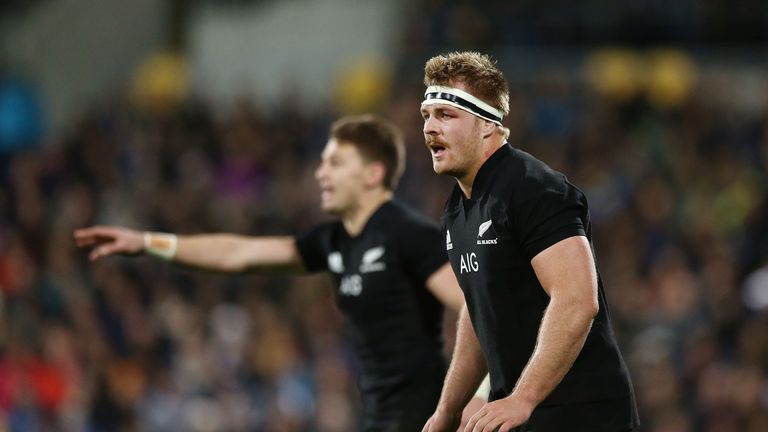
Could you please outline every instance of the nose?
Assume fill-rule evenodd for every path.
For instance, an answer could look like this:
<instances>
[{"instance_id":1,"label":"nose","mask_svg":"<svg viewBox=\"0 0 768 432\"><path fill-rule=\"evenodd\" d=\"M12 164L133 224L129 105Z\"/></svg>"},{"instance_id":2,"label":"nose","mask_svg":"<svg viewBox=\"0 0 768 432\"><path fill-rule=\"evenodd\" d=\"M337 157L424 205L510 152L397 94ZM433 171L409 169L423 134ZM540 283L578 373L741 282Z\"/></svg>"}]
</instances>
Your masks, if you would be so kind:
<instances>
[{"instance_id":1,"label":"nose","mask_svg":"<svg viewBox=\"0 0 768 432\"><path fill-rule=\"evenodd\" d=\"M431 116L424 119L424 123L423 130L424 135L435 135L439 132L432 117Z\"/></svg>"},{"instance_id":2,"label":"nose","mask_svg":"<svg viewBox=\"0 0 768 432\"><path fill-rule=\"evenodd\" d=\"M324 174L324 168L323 170L324 164L320 163L322 164L319 164L314 173L314 176L317 181L321 180Z\"/></svg>"}]
</instances>

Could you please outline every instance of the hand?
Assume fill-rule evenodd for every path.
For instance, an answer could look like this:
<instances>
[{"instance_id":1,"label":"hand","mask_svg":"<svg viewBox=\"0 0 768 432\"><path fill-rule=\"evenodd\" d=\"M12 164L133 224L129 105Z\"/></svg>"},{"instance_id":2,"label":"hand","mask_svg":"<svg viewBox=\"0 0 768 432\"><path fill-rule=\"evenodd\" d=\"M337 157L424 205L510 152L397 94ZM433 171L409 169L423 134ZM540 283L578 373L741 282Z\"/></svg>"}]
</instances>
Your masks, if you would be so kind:
<instances>
[{"instance_id":1,"label":"hand","mask_svg":"<svg viewBox=\"0 0 768 432\"><path fill-rule=\"evenodd\" d=\"M470 401L465 407L462 414L461 423L459 430L463 431L468 423L470 418L488 402L483 398L475 396Z\"/></svg>"},{"instance_id":2,"label":"hand","mask_svg":"<svg viewBox=\"0 0 768 432\"><path fill-rule=\"evenodd\" d=\"M459 428L461 417L456 413L448 412L438 409L430 418L422 429L422 432L456 432Z\"/></svg>"},{"instance_id":3,"label":"hand","mask_svg":"<svg viewBox=\"0 0 768 432\"><path fill-rule=\"evenodd\" d=\"M75 230L74 235L75 240L78 247L82 247L95 246L89 255L89 260L94 261L103 257L115 254L119 254L134 255L143 252L144 246L144 242L143 233L141 232L119 227L109 226L95 226L82 229Z\"/></svg>"},{"instance_id":4,"label":"hand","mask_svg":"<svg viewBox=\"0 0 768 432\"><path fill-rule=\"evenodd\" d=\"M487 404L478 410L476 414L472 416L463 432L505 432L523 424L528 420L533 410L534 406L518 397L513 394L505 398Z\"/></svg>"}]
</instances>

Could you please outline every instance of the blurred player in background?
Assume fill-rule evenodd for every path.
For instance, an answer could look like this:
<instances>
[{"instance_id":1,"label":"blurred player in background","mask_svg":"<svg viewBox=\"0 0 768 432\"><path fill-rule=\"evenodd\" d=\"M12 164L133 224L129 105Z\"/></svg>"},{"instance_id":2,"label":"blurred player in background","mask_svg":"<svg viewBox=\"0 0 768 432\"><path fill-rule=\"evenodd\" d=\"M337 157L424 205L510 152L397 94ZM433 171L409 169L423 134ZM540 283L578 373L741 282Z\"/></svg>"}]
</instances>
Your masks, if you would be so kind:
<instances>
[{"instance_id":1,"label":"blurred player in background","mask_svg":"<svg viewBox=\"0 0 768 432\"><path fill-rule=\"evenodd\" d=\"M147 253L185 266L230 273L277 271L292 273L329 271L335 281L337 302L346 317L349 340L359 359L361 370L358 384L363 398L362 431L418 431L436 407L447 366L444 356L442 334L443 305L457 311L463 306L463 296L447 260L443 236L438 227L393 197L393 192L404 169L405 151L400 132L391 123L370 115L341 118L331 126L330 136L315 175L320 187L323 210L340 217L338 221L321 224L299 237L252 237L230 234L179 235L136 231L120 227L98 226L75 230L75 238L79 247L93 246L89 259L94 260L114 254L137 255Z\"/></svg>"},{"instance_id":2,"label":"blurred player in background","mask_svg":"<svg viewBox=\"0 0 768 432\"><path fill-rule=\"evenodd\" d=\"M526 153L507 144L508 130L500 123L509 110L509 93L506 81L489 57L472 51L432 57L425 66L425 98L421 106L426 144L431 152L435 173L453 176L458 181L445 207L443 218L450 261L465 294L467 307L461 310L453 359L436 413L425 427L425 431L455 431L462 410L488 368L491 381L490 403L481 408L468 422L466 431L605 432L629 431L639 424L631 382L611 327L603 286L593 255L589 212L585 196L562 175Z\"/></svg>"}]
</instances>

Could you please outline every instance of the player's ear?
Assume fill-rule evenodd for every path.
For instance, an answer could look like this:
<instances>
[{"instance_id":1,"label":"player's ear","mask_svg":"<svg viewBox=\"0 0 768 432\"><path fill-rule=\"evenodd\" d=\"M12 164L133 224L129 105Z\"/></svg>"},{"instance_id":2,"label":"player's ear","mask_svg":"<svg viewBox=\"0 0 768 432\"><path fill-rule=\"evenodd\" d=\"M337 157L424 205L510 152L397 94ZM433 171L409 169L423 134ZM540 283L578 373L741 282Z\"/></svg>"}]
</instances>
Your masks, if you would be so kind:
<instances>
[{"instance_id":1,"label":"player's ear","mask_svg":"<svg viewBox=\"0 0 768 432\"><path fill-rule=\"evenodd\" d=\"M368 186L373 187L379 185L383 185L386 174L386 169L383 163L376 161L367 164L366 175L366 182Z\"/></svg>"},{"instance_id":2,"label":"player's ear","mask_svg":"<svg viewBox=\"0 0 768 432\"><path fill-rule=\"evenodd\" d=\"M497 125L494 123L490 121L484 120L482 120L483 124L482 125L482 130L483 138L486 139L490 137L494 134L496 133Z\"/></svg>"}]
</instances>

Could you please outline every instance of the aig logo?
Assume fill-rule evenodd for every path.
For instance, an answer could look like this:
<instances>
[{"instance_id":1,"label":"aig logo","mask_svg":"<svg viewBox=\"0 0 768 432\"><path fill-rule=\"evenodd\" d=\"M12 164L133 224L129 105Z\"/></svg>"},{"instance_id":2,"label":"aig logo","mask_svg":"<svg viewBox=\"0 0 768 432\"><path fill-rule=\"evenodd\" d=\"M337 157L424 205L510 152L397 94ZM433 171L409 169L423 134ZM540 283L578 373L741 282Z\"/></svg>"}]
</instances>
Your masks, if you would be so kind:
<instances>
[{"instance_id":1,"label":"aig logo","mask_svg":"<svg viewBox=\"0 0 768 432\"><path fill-rule=\"evenodd\" d=\"M472 272L478 272L479 268L479 264L475 252L469 253L464 253L460 255L460 274Z\"/></svg>"},{"instance_id":2,"label":"aig logo","mask_svg":"<svg viewBox=\"0 0 768 432\"><path fill-rule=\"evenodd\" d=\"M339 289L341 295L352 296L359 296L361 293L363 288L362 281L362 277L357 274L352 274L354 275L349 275L342 278Z\"/></svg>"}]
</instances>

